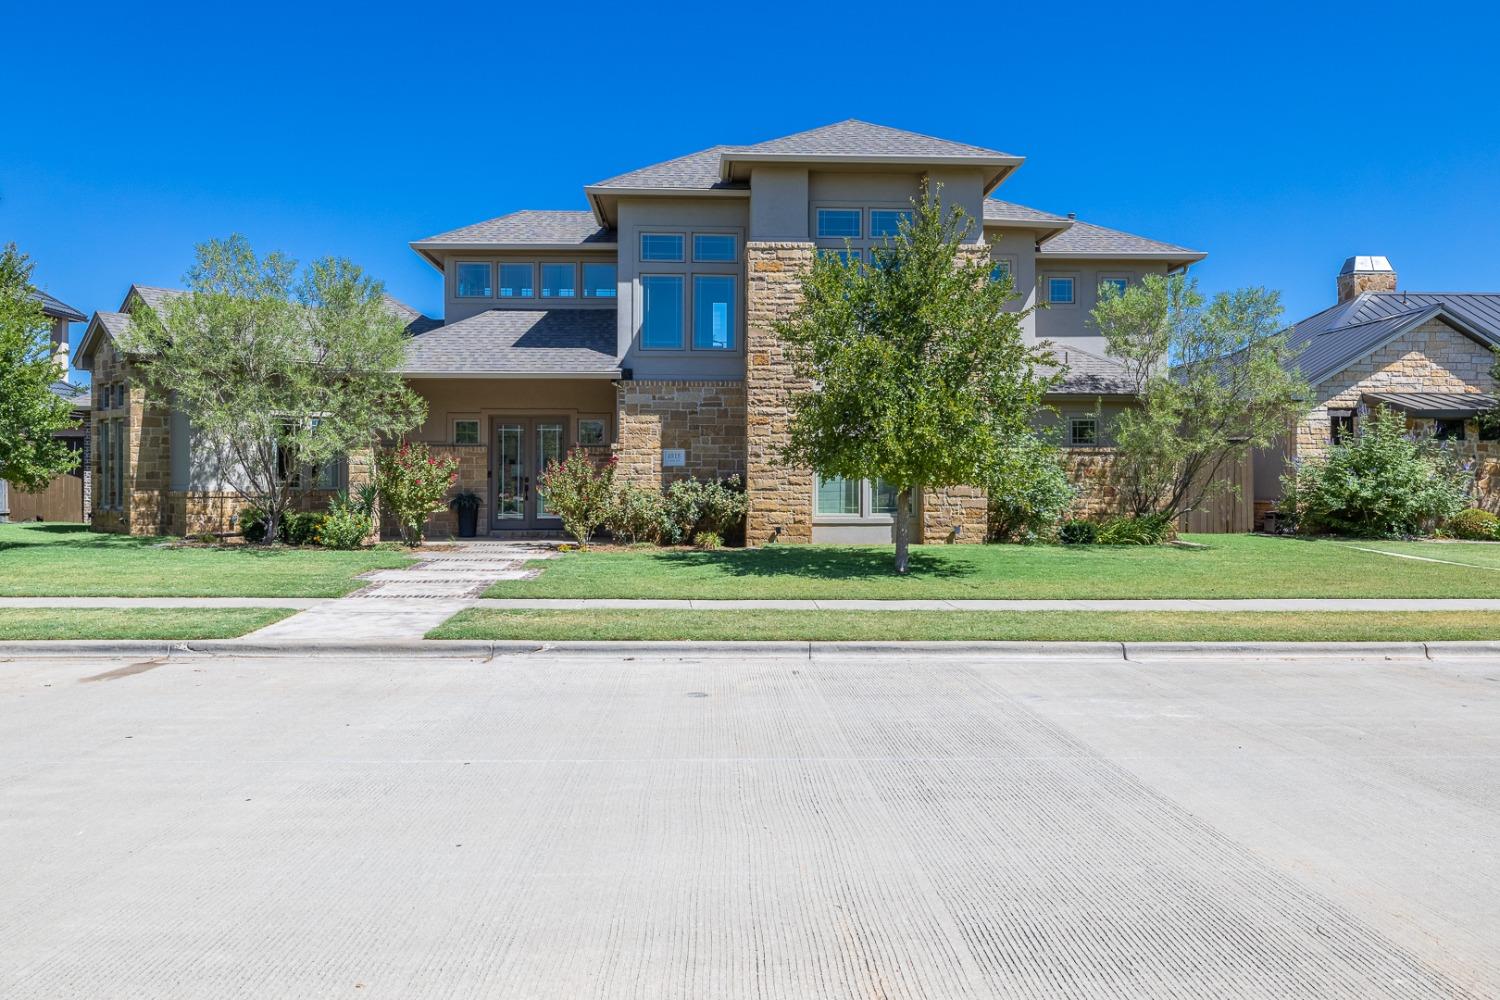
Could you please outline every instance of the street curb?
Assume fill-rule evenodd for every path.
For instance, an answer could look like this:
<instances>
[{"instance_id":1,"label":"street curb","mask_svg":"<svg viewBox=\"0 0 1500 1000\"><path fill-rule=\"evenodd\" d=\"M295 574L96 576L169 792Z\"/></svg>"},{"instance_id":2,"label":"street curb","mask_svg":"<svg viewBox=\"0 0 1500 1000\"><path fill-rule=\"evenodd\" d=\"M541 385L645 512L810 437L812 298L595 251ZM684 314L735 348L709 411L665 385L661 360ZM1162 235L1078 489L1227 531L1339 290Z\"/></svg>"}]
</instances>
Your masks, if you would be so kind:
<instances>
[{"instance_id":1,"label":"street curb","mask_svg":"<svg viewBox=\"0 0 1500 1000\"><path fill-rule=\"evenodd\" d=\"M571 641L567 642L460 640L341 641L272 643L240 639L187 641L135 640L0 641L0 660L55 658L272 658L460 659L487 660L504 657L563 658L582 656L615 656L629 658L740 658L788 654L814 659L909 658L918 666L923 659L959 657L1016 660L1093 658L1124 661L1233 659L1300 659L1338 657L1391 660L1486 657L1500 661L1500 641L1470 642L1216 642L1194 643L911 641L825 642L789 641L741 642L678 641L674 642Z\"/></svg>"}]
</instances>

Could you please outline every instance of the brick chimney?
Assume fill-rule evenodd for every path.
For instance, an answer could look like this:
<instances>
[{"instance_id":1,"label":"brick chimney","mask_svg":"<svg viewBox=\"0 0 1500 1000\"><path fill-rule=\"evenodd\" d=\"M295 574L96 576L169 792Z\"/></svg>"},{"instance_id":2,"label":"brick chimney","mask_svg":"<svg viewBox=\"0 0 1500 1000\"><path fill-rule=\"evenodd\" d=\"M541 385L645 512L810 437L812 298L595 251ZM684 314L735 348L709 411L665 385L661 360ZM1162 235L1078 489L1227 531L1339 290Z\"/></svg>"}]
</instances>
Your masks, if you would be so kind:
<instances>
[{"instance_id":1,"label":"brick chimney","mask_svg":"<svg viewBox=\"0 0 1500 1000\"><path fill-rule=\"evenodd\" d=\"M1385 256L1362 256L1350 256L1344 263L1336 278L1337 300L1340 305L1367 291L1395 291L1397 287L1397 275Z\"/></svg>"}]
</instances>

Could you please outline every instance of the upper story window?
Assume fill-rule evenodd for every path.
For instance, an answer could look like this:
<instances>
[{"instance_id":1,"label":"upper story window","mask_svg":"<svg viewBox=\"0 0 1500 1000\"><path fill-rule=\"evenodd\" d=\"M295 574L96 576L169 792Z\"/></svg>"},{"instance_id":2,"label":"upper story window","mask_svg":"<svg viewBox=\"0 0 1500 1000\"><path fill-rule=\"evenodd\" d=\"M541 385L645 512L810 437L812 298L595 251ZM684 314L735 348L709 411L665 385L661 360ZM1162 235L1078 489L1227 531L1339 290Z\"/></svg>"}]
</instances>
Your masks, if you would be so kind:
<instances>
[{"instance_id":1,"label":"upper story window","mask_svg":"<svg viewBox=\"0 0 1500 1000\"><path fill-rule=\"evenodd\" d=\"M693 258L695 262L734 262L737 258L736 237L730 234L693 234Z\"/></svg>"},{"instance_id":2,"label":"upper story window","mask_svg":"<svg viewBox=\"0 0 1500 1000\"><path fill-rule=\"evenodd\" d=\"M1108 288L1113 288L1116 295L1123 296L1126 292L1129 286L1129 282L1127 278L1110 276L1101 278L1100 285L1101 292Z\"/></svg>"},{"instance_id":3,"label":"upper story window","mask_svg":"<svg viewBox=\"0 0 1500 1000\"><path fill-rule=\"evenodd\" d=\"M1009 259L1002 258L993 262L990 274L990 280L993 282L1000 282L1013 278L1012 265Z\"/></svg>"},{"instance_id":4,"label":"upper story window","mask_svg":"<svg viewBox=\"0 0 1500 1000\"><path fill-rule=\"evenodd\" d=\"M1057 305L1066 305L1073 304L1075 300L1075 280L1071 277L1058 277L1054 276L1047 279L1046 289L1048 302Z\"/></svg>"},{"instance_id":5,"label":"upper story window","mask_svg":"<svg viewBox=\"0 0 1500 1000\"><path fill-rule=\"evenodd\" d=\"M819 248L816 253L820 256L827 256L836 257L842 262L846 264L852 260L857 261L862 260L862 252L858 249L845 249Z\"/></svg>"},{"instance_id":6,"label":"upper story window","mask_svg":"<svg viewBox=\"0 0 1500 1000\"><path fill-rule=\"evenodd\" d=\"M583 295L587 298L612 298L617 296L617 266L612 263L586 263L582 265L583 279Z\"/></svg>"},{"instance_id":7,"label":"upper story window","mask_svg":"<svg viewBox=\"0 0 1500 1000\"><path fill-rule=\"evenodd\" d=\"M862 236L861 210L856 208L845 209L841 208L819 208L816 217L817 221L816 228L818 238L839 238L858 239Z\"/></svg>"},{"instance_id":8,"label":"upper story window","mask_svg":"<svg viewBox=\"0 0 1500 1000\"><path fill-rule=\"evenodd\" d=\"M680 262L684 260L684 236L680 234L646 232L640 235L640 261Z\"/></svg>"},{"instance_id":9,"label":"upper story window","mask_svg":"<svg viewBox=\"0 0 1500 1000\"><path fill-rule=\"evenodd\" d=\"M870 238L892 238L898 236L902 222L909 224L914 214L912 210L906 209L870 209Z\"/></svg>"},{"instance_id":10,"label":"upper story window","mask_svg":"<svg viewBox=\"0 0 1500 1000\"><path fill-rule=\"evenodd\" d=\"M528 263L501 263L499 267L499 293L501 298L530 298L535 296L534 275L534 266Z\"/></svg>"},{"instance_id":11,"label":"upper story window","mask_svg":"<svg viewBox=\"0 0 1500 1000\"><path fill-rule=\"evenodd\" d=\"M693 348L703 350L732 350L736 348L735 316L736 312L735 277L728 275L694 275L693 282L694 321Z\"/></svg>"},{"instance_id":12,"label":"upper story window","mask_svg":"<svg viewBox=\"0 0 1500 1000\"><path fill-rule=\"evenodd\" d=\"M641 345L643 349L681 350L684 346L685 298L684 276L674 275L643 275L640 279L642 294L642 316Z\"/></svg>"},{"instance_id":13,"label":"upper story window","mask_svg":"<svg viewBox=\"0 0 1500 1000\"><path fill-rule=\"evenodd\" d=\"M1070 446L1095 446L1098 442L1098 429L1097 418L1093 416L1073 417L1069 419L1068 442Z\"/></svg>"},{"instance_id":14,"label":"upper story window","mask_svg":"<svg viewBox=\"0 0 1500 1000\"><path fill-rule=\"evenodd\" d=\"M541 266L542 279L541 286L543 298L572 298L576 296L576 268L574 264L547 263Z\"/></svg>"},{"instance_id":15,"label":"upper story window","mask_svg":"<svg viewBox=\"0 0 1500 1000\"><path fill-rule=\"evenodd\" d=\"M487 298L492 296L491 265L486 262L461 262L457 265L456 284L456 296L461 297L478 297Z\"/></svg>"}]
</instances>

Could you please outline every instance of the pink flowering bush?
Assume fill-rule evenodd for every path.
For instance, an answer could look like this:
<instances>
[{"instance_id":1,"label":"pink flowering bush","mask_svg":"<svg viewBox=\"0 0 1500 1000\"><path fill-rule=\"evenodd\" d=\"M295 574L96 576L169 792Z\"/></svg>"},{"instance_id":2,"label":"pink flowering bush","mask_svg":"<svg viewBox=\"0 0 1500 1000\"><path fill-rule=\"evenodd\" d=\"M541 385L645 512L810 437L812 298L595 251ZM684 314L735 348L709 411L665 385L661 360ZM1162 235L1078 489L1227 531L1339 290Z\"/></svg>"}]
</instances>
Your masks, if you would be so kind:
<instances>
[{"instance_id":1,"label":"pink flowering bush","mask_svg":"<svg viewBox=\"0 0 1500 1000\"><path fill-rule=\"evenodd\" d=\"M384 509L392 514L398 523L403 539L409 544L415 545L421 543L423 526L430 515L446 508L446 494L457 480L457 458L432 456L426 444L403 443L398 449L381 451L376 458L376 475L380 501Z\"/></svg>"},{"instance_id":2,"label":"pink flowering bush","mask_svg":"<svg viewBox=\"0 0 1500 1000\"><path fill-rule=\"evenodd\" d=\"M554 459L549 462L540 479L540 486L545 496L547 507L561 518L564 529L578 541L581 547L587 548L594 534L609 517L614 506L614 477L616 461L613 456L599 468L582 449L572 449L561 462Z\"/></svg>"}]
</instances>

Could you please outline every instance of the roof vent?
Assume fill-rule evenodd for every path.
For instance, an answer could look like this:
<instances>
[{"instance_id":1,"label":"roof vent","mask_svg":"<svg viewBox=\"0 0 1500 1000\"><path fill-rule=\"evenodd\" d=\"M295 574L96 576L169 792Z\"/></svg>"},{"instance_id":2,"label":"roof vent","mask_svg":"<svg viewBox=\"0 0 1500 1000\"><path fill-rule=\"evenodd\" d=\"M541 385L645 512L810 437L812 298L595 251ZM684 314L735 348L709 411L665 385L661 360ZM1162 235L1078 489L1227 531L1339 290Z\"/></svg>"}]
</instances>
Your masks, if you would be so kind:
<instances>
[{"instance_id":1,"label":"roof vent","mask_svg":"<svg viewBox=\"0 0 1500 1000\"><path fill-rule=\"evenodd\" d=\"M1358 255L1347 258L1336 278L1337 302L1342 303L1352 300L1363 293L1379 291L1394 292L1397 287L1397 275L1386 256Z\"/></svg>"},{"instance_id":2,"label":"roof vent","mask_svg":"<svg viewBox=\"0 0 1500 1000\"><path fill-rule=\"evenodd\" d=\"M1077 216L1076 212L1069 212L1066 217L1070 220L1076 220Z\"/></svg>"}]
</instances>

